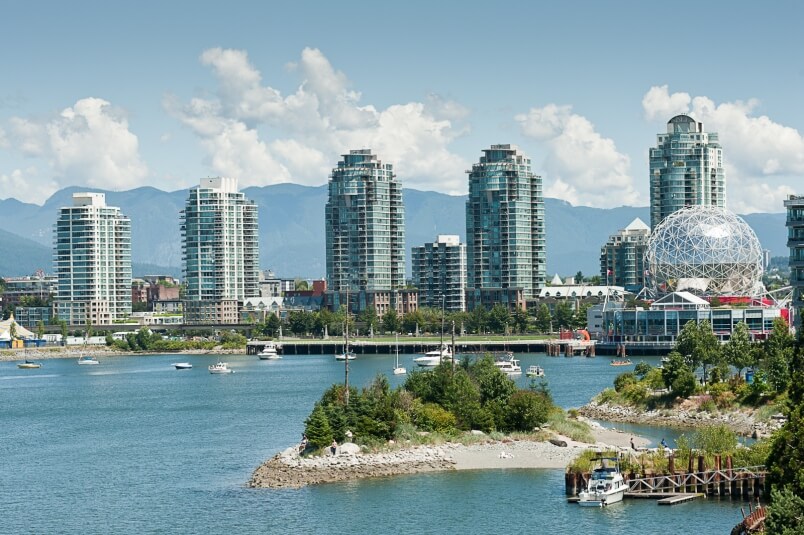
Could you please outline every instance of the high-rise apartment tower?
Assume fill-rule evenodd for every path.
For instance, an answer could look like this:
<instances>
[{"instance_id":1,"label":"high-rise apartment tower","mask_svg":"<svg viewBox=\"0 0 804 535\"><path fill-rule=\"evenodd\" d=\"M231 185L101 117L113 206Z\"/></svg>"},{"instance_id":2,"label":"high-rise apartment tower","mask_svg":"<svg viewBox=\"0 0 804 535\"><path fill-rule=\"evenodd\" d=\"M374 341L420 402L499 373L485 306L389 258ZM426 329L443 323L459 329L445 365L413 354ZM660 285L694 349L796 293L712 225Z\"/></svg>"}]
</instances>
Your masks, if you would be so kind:
<instances>
[{"instance_id":1,"label":"high-rise apartment tower","mask_svg":"<svg viewBox=\"0 0 804 535\"><path fill-rule=\"evenodd\" d=\"M700 205L726 208L725 177L721 147L718 140L718 133L705 133L703 124L686 115L677 115L667 122L667 133L657 135L657 146L650 149L650 194L651 230L655 228L664 218L683 207Z\"/></svg>"},{"instance_id":2,"label":"high-rise apartment tower","mask_svg":"<svg viewBox=\"0 0 804 535\"><path fill-rule=\"evenodd\" d=\"M368 149L350 150L331 172L328 186L329 195L325 213L326 247L326 267L328 291L338 293L349 291L353 296L362 291L387 291L403 287L405 283L404 248L405 239L404 210L401 185L397 181L391 164L384 163Z\"/></svg>"},{"instance_id":3,"label":"high-rise apartment tower","mask_svg":"<svg viewBox=\"0 0 804 535\"><path fill-rule=\"evenodd\" d=\"M118 207L106 206L104 193L73 193L73 206L61 208L55 227L54 246L54 263L58 280L58 290L55 302L55 316L71 325L106 325L129 317L132 309L131 290L132 273L131 268L131 223L129 218L123 215Z\"/></svg>"},{"instance_id":4,"label":"high-rise apartment tower","mask_svg":"<svg viewBox=\"0 0 804 535\"><path fill-rule=\"evenodd\" d=\"M466 244L461 244L457 235L438 235L436 241L431 243L426 243L422 246L412 247L411 252L412 274L412 282L419 291L418 305L427 307L438 308L444 307L446 311L464 311L466 307L465 293L466 285Z\"/></svg>"},{"instance_id":5,"label":"high-rise apartment tower","mask_svg":"<svg viewBox=\"0 0 804 535\"><path fill-rule=\"evenodd\" d=\"M239 322L239 307L245 299L259 296L259 255L257 206L238 191L237 179L216 177L201 179L200 185L190 190L185 208L181 213L183 271L186 287L184 301L185 324L218 324Z\"/></svg>"},{"instance_id":6,"label":"high-rise apartment tower","mask_svg":"<svg viewBox=\"0 0 804 535\"><path fill-rule=\"evenodd\" d=\"M541 177L531 173L531 161L513 145L491 145L469 172L469 193L466 205L467 287L476 294L488 291L499 295L499 290L521 289L525 299L534 297L535 291L544 285L546 272L544 209ZM486 299L475 298L473 302L482 302Z\"/></svg>"}]
</instances>

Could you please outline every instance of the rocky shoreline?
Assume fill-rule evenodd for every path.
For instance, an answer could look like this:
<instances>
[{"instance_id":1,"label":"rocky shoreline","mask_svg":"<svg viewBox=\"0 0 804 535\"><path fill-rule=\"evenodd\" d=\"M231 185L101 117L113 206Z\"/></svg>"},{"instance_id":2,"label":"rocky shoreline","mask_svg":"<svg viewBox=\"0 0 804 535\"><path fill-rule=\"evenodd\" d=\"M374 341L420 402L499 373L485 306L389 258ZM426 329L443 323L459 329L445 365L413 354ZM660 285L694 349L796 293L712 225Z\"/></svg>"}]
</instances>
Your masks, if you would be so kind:
<instances>
[{"instance_id":1,"label":"rocky shoreline","mask_svg":"<svg viewBox=\"0 0 804 535\"><path fill-rule=\"evenodd\" d=\"M593 401L577 410L579 414L590 419L617 422L658 426L696 428L724 424L740 435L757 438L769 435L781 426L783 419L774 419L768 422L760 421L756 419L756 410L743 409L739 410L712 412L681 408L673 409L663 409L648 411L627 406L599 403Z\"/></svg>"},{"instance_id":2,"label":"rocky shoreline","mask_svg":"<svg viewBox=\"0 0 804 535\"><path fill-rule=\"evenodd\" d=\"M425 446L390 452L370 454L361 454L359 446L347 442L341 446L337 455L306 457L300 457L295 448L289 448L258 467L247 484L249 488L298 488L314 484L327 483L366 478L392 476L396 475L451 470L455 470L455 461L450 457L446 448Z\"/></svg>"}]
</instances>

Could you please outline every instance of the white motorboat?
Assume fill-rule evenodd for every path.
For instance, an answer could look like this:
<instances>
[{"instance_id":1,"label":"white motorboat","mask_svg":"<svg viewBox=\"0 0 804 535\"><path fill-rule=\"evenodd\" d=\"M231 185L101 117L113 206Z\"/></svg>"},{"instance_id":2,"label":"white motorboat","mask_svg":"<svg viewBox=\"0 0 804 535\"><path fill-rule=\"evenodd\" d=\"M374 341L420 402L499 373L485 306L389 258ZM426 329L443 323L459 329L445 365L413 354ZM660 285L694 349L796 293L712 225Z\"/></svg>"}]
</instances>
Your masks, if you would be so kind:
<instances>
[{"instance_id":1,"label":"white motorboat","mask_svg":"<svg viewBox=\"0 0 804 535\"><path fill-rule=\"evenodd\" d=\"M395 366L393 370L393 375L403 375L407 373L407 371L405 367L400 366L399 361L399 354L398 337L398 333L396 336L396 353Z\"/></svg>"},{"instance_id":2,"label":"white motorboat","mask_svg":"<svg viewBox=\"0 0 804 535\"><path fill-rule=\"evenodd\" d=\"M258 355L261 360L274 360L282 358L278 353L276 344L273 341L269 341L263 349Z\"/></svg>"},{"instance_id":3,"label":"white motorboat","mask_svg":"<svg viewBox=\"0 0 804 535\"><path fill-rule=\"evenodd\" d=\"M541 366L533 365L528 367L526 371L526 376L531 377L544 377L545 373L544 374L544 370Z\"/></svg>"},{"instance_id":4,"label":"white motorboat","mask_svg":"<svg viewBox=\"0 0 804 535\"><path fill-rule=\"evenodd\" d=\"M511 358L506 358L508 359L496 361L495 364L498 368L502 372L509 376L522 375L522 370L519 364L519 360Z\"/></svg>"},{"instance_id":5,"label":"white motorboat","mask_svg":"<svg viewBox=\"0 0 804 535\"><path fill-rule=\"evenodd\" d=\"M340 361L351 360L355 360L356 358L355 354L350 350L343 353L337 354L335 356L335 360Z\"/></svg>"},{"instance_id":6,"label":"white motorboat","mask_svg":"<svg viewBox=\"0 0 804 535\"><path fill-rule=\"evenodd\" d=\"M99 364L99 362L95 357L91 356L81 356L77 361L79 365L95 365Z\"/></svg>"},{"instance_id":7,"label":"white motorboat","mask_svg":"<svg viewBox=\"0 0 804 535\"><path fill-rule=\"evenodd\" d=\"M616 457L601 457L592 459L601 461L600 467L593 470L590 477L586 490L580 492L578 504L587 507L601 507L622 501L625 492L628 488L619 469L619 459ZM608 466L606 461L613 461L614 466Z\"/></svg>"},{"instance_id":8,"label":"white motorboat","mask_svg":"<svg viewBox=\"0 0 804 535\"><path fill-rule=\"evenodd\" d=\"M42 367L43 366L39 363L28 360L26 360L22 363L17 364L18 368L23 369L37 369Z\"/></svg>"},{"instance_id":9,"label":"white motorboat","mask_svg":"<svg viewBox=\"0 0 804 535\"><path fill-rule=\"evenodd\" d=\"M440 364L441 362L452 359L452 352L448 344L442 343L441 347L442 348L427 352L423 356L415 358L413 362L422 367L434 367Z\"/></svg>"},{"instance_id":10,"label":"white motorboat","mask_svg":"<svg viewBox=\"0 0 804 535\"><path fill-rule=\"evenodd\" d=\"M234 370L229 369L227 363L223 362L219 362L209 366L208 369L211 374L225 374L234 373Z\"/></svg>"},{"instance_id":11,"label":"white motorboat","mask_svg":"<svg viewBox=\"0 0 804 535\"><path fill-rule=\"evenodd\" d=\"M188 362L182 362L178 363L173 363L173 365L177 370L181 370L192 369L192 364Z\"/></svg>"}]
</instances>

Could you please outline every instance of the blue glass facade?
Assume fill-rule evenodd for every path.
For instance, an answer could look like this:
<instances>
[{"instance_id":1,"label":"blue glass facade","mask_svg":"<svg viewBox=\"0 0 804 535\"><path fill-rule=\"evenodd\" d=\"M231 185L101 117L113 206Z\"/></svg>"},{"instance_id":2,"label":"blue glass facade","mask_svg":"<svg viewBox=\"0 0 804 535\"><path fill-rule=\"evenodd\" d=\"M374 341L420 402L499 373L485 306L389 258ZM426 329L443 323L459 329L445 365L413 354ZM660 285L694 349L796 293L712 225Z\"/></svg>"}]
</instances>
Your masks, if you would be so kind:
<instances>
[{"instance_id":1,"label":"blue glass facade","mask_svg":"<svg viewBox=\"0 0 804 535\"><path fill-rule=\"evenodd\" d=\"M658 224L669 215L686 206L712 206L725 208L725 176L722 157L722 152L717 133L706 133L703 129L703 124L686 115L679 115L672 118L667 124L667 133L657 135L657 147L650 149L650 187L651 229L655 229Z\"/></svg>"},{"instance_id":2,"label":"blue glass facade","mask_svg":"<svg viewBox=\"0 0 804 535\"><path fill-rule=\"evenodd\" d=\"M474 164L469 172L469 192L466 208L467 271L467 288L472 289L498 288L505 289L522 288L525 299L533 298L536 290L544 286L546 273L546 261L544 219L544 208L541 177L531 173L531 161L513 145L493 145L484 151L479 163Z\"/></svg>"},{"instance_id":3,"label":"blue glass facade","mask_svg":"<svg viewBox=\"0 0 804 535\"><path fill-rule=\"evenodd\" d=\"M404 287L405 282L404 249L405 238L404 215L401 186L397 181L391 164L385 164L368 149L349 151L331 172L328 186L329 194L325 212L326 246L326 265L328 290L336 293L348 290L355 295L361 291L390 290Z\"/></svg>"}]
</instances>

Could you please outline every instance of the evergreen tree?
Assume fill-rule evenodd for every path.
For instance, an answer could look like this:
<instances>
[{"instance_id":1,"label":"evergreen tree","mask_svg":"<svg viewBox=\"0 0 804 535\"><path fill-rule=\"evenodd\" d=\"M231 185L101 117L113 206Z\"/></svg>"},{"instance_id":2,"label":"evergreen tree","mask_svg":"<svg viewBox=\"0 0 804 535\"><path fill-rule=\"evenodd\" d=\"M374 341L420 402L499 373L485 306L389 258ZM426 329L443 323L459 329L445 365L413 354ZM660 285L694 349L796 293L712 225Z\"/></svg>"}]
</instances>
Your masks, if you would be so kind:
<instances>
[{"instance_id":1,"label":"evergreen tree","mask_svg":"<svg viewBox=\"0 0 804 535\"><path fill-rule=\"evenodd\" d=\"M781 491L773 490L771 494L772 502L766 517L765 526L765 532L769 534L778 535L800 535L804 530L804 498L785 488Z\"/></svg>"},{"instance_id":2,"label":"evergreen tree","mask_svg":"<svg viewBox=\"0 0 804 535\"><path fill-rule=\"evenodd\" d=\"M572 328L574 312L570 304L565 301L561 301L555 308L555 321L558 328L568 329Z\"/></svg>"},{"instance_id":3,"label":"evergreen tree","mask_svg":"<svg viewBox=\"0 0 804 535\"><path fill-rule=\"evenodd\" d=\"M728 342L723 346L724 358L727 363L737 369L737 375L741 377L743 369L754 365L754 355L749 330L745 322L739 322L735 327Z\"/></svg>"},{"instance_id":4,"label":"evergreen tree","mask_svg":"<svg viewBox=\"0 0 804 535\"><path fill-rule=\"evenodd\" d=\"M763 368L766 372L767 380L776 391L780 393L787 389L790 382L791 372L791 362L793 358L793 339L786 321L782 317L774 319L772 330L766 341L764 349Z\"/></svg>"},{"instance_id":5,"label":"evergreen tree","mask_svg":"<svg viewBox=\"0 0 804 535\"><path fill-rule=\"evenodd\" d=\"M325 412L320 403L316 403L315 407L305 423L305 433L310 444L316 448L322 448L330 445L333 439L333 433Z\"/></svg>"},{"instance_id":6,"label":"evergreen tree","mask_svg":"<svg viewBox=\"0 0 804 535\"><path fill-rule=\"evenodd\" d=\"M788 490L798 496L804 496L804 348L800 340L792 361L792 378L788 394L789 398L785 410L787 421L775 435L766 464L768 469L767 481L770 487L778 491Z\"/></svg>"}]
</instances>

